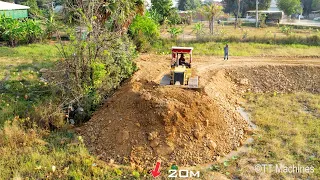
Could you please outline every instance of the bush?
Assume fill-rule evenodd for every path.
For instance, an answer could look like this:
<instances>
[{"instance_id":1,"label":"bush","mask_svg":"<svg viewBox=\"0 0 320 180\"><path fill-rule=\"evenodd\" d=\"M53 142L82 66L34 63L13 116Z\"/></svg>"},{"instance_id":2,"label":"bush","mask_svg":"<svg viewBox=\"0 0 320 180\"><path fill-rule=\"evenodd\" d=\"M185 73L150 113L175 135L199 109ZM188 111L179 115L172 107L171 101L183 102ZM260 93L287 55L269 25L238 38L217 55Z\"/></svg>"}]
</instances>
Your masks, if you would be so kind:
<instances>
[{"instance_id":1,"label":"bush","mask_svg":"<svg viewBox=\"0 0 320 180\"><path fill-rule=\"evenodd\" d=\"M91 31L89 36L83 40L82 38L75 35L70 35L71 41L64 46L58 47L63 53L63 59L55 68L55 69L50 77L55 77L49 80L50 84L58 84L57 89L61 90L61 103L65 106L73 106L74 112L74 116L69 118L74 120L77 125L88 120L91 115L102 102L118 88L123 81L131 76L136 70L136 66L132 60L136 57L135 47L127 36L120 36L115 33L111 33L106 30L103 33L97 30L98 31Z\"/></svg>"},{"instance_id":2,"label":"bush","mask_svg":"<svg viewBox=\"0 0 320 180\"><path fill-rule=\"evenodd\" d=\"M141 52L145 52L149 50L151 46L152 43L158 40L160 33L159 29L159 25L152 19L149 13L145 13L147 14L143 16L138 15L130 26L129 29L129 33L134 42L137 47L137 50Z\"/></svg>"},{"instance_id":3,"label":"bush","mask_svg":"<svg viewBox=\"0 0 320 180\"><path fill-rule=\"evenodd\" d=\"M170 13L168 17L169 23L170 25L174 25L181 24L181 17L178 12L177 9L173 8L170 10Z\"/></svg>"},{"instance_id":4,"label":"bush","mask_svg":"<svg viewBox=\"0 0 320 180\"><path fill-rule=\"evenodd\" d=\"M9 18L3 18L3 17L0 19L1 29L2 30L1 34L2 39L6 41L8 44L9 45L13 47L15 46L20 42L25 40L26 33L23 28L22 24L20 21Z\"/></svg>"},{"instance_id":5,"label":"bush","mask_svg":"<svg viewBox=\"0 0 320 180\"><path fill-rule=\"evenodd\" d=\"M37 21L29 19L28 19L22 23L22 29L25 31L26 35L26 43L28 43L28 44L36 42L37 40L41 40L41 38L43 34L43 32L41 28L39 23Z\"/></svg>"},{"instance_id":6,"label":"bush","mask_svg":"<svg viewBox=\"0 0 320 180\"><path fill-rule=\"evenodd\" d=\"M37 21L29 19L25 20L20 20L9 18L4 16L0 16L0 34L2 39L7 42L10 46L14 47L19 44L27 43L32 43L36 41L41 39L43 32L41 28L39 23Z\"/></svg>"},{"instance_id":7,"label":"bush","mask_svg":"<svg viewBox=\"0 0 320 180\"><path fill-rule=\"evenodd\" d=\"M290 35L292 32L292 27L290 26L281 26L280 28L281 32L287 35Z\"/></svg>"},{"instance_id":8,"label":"bush","mask_svg":"<svg viewBox=\"0 0 320 180\"><path fill-rule=\"evenodd\" d=\"M168 31L168 33L170 33L172 39L177 39L178 35L182 34L183 32L184 31L180 28L176 27L171 27Z\"/></svg>"}]
</instances>

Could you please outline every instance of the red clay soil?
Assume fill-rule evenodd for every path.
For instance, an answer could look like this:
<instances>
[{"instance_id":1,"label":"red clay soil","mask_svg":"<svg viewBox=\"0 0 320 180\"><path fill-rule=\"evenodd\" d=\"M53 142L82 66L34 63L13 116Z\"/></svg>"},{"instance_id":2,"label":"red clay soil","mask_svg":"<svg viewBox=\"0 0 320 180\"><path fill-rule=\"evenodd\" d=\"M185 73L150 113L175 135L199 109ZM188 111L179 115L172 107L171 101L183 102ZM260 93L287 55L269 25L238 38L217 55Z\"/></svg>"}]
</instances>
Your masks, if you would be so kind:
<instances>
[{"instance_id":1,"label":"red clay soil","mask_svg":"<svg viewBox=\"0 0 320 180\"><path fill-rule=\"evenodd\" d=\"M186 166L191 165L201 164L214 161L220 156L240 146L240 141L245 137L244 130L247 125L238 114L233 114L233 119L226 119L224 113L220 111L215 102L204 93L193 90L174 87L161 87L152 82L143 81L139 82L129 83L123 86L100 110L96 112L92 119L82 127L82 133L90 150L101 157L104 161L114 161L118 163L126 164L130 163L138 167L143 168L152 167L156 160L161 159L164 164L169 165L173 163Z\"/></svg>"},{"instance_id":2,"label":"red clay soil","mask_svg":"<svg viewBox=\"0 0 320 180\"><path fill-rule=\"evenodd\" d=\"M193 57L197 60L193 66L200 77L200 84L203 88L199 91L170 86L158 86L159 82L162 76L169 71L170 56L150 55L142 55L137 62L140 70L126 83L95 113L90 121L80 127L79 132L84 138L86 144L90 151L105 161L120 164L129 164L140 170L147 170L153 166L158 159L162 160L162 164L166 166L173 164L181 166L189 166L211 162L240 146L246 138L247 134L252 132L247 123L235 109L242 103L240 88L249 91L255 88L264 92L268 86L264 85L264 81L271 83L268 79L280 77L278 81L285 81L289 86L291 81L295 81L293 74L299 74L299 68L295 69L288 73L285 69L281 68L273 72L274 67L267 65L284 65L313 64L318 67L311 68L309 75L306 79L314 78L316 81L319 77L316 72L320 64L318 60L309 59L301 60L275 59L237 58L227 61L214 57ZM262 73L255 74L255 67L265 66L257 71ZM272 71L267 76L267 71Z\"/></svg>"}]
</instances>

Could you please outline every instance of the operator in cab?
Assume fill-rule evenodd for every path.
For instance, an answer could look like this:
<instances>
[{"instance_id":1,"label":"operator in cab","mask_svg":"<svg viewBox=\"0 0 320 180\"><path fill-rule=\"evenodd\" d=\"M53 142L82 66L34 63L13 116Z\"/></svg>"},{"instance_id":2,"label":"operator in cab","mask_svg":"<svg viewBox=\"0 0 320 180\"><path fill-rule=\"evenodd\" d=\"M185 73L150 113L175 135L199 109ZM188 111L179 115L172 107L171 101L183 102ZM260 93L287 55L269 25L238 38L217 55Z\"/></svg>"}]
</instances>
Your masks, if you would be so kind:
<instances>
[{"instance_id":1,"label":"operator in cab","mask_svg":"<svg viewBox=\"0 0 320 180\"><path fill-rule=\"evenodd\" d=\"M179 59L179 65L185 65L186 64L184 56L184 54L181 54L181 57Z\"/></svg>"}]
</instances>

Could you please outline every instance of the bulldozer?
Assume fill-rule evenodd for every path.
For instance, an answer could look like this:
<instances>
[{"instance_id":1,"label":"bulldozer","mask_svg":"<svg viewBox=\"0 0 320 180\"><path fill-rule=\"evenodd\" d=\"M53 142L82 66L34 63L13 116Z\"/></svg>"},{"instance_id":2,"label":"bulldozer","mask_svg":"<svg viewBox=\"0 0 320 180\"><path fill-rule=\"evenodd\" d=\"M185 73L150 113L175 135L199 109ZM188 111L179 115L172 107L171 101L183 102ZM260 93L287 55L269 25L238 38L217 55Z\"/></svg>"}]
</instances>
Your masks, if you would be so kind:
<instances>
[{"instance_id":1,"label":"bulldozer","mask_svg":"<svg viewBox=\"0 0 320 180\"><path fill-rule=\"evenodd\" d=\"M172 50L172 54L171 65L170 74L163 77L160 82L160 85L174 85L186 88L198 88L199 79L198 76L193 76L192 67L191 65L192 61L192 55L193 47L172 47L171 52ZM187 62L185 58L188 54L189 58L189 62Z\"/></svg>"}]
</instances>

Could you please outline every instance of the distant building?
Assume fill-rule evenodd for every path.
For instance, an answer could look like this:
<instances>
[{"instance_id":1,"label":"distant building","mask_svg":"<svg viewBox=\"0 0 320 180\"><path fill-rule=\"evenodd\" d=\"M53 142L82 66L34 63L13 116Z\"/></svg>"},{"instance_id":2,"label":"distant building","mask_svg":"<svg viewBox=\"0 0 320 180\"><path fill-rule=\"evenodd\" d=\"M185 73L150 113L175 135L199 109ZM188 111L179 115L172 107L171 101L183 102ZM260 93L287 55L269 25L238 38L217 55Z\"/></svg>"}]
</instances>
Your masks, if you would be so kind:
<instances>
[{"instance_id":1,"label":"distant building","mask_svg":"<svg viewBox=\"0 0 320 180\"><path fill-rule=\"evenodd\" d=\"M16 4L12 3L11 3L0 1L0 15L6 15L7 17L11 17L15 19L22 18L27 18L28 16L28 9L30 9L30 7Z\"/></svg>"}]
</instances>

